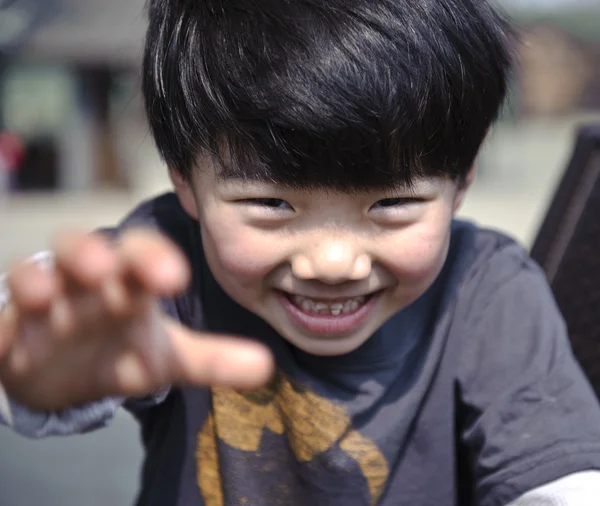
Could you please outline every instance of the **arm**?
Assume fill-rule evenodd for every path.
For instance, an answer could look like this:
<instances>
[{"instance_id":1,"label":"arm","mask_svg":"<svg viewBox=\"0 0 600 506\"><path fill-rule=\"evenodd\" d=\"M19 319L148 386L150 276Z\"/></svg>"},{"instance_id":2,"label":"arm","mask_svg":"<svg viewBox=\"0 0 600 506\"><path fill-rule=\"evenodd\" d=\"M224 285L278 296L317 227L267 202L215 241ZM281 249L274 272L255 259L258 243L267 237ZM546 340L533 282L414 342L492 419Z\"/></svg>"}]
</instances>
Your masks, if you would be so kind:
<instances>
[{"instance_id":1,"label":"arm","mask_svg":"<svg viewBox=\"0 0 600 506\"><path fill-rule=\"evenodd\" d=\"M598 498L600 482L598 474L584 474L589 471L600 471L600 407L594 393L572 353L565 325L542 272L523 255L518 264L504 265L489 270L464 317L468 320L461 345L461 355L457 384L460 419L461 448L467 458L473 479L475 504L479 506L554 506L587 506L590 502L581 502L583 497L574 491L579 485Z\"/></svg>"}]
</instances>

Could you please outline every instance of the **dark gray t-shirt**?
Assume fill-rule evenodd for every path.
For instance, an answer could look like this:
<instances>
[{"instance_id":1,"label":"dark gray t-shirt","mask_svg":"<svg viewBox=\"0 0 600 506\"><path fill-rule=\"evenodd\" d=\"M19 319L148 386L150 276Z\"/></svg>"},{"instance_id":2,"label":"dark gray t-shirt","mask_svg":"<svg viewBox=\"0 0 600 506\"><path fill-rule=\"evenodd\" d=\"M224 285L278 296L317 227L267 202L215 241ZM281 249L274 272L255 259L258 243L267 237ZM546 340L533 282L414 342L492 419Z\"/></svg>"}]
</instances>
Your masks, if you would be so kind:
<instances>
[{"instance_id":1,"label":"dark gray t-shirt","mask_svg":"<svg viewBox=\"0 0 600 506\"><path fill-rule=\"evenodd\" d=\"M147 454L138 506L288 506L292 505L333 506L469 506L503 506L530 490L561 477L583 470L600 469L600 407L571 352L565 327L542 273L522 248L504 236L458 221L454 223L450 251L444 270L429 291L413 305L391 318L363 347L344 357L312 357L288 345L264 322L235 303L217 285L205 261L198 224L187 217L171 193L140 206L122 226L152 225L171 237L182 248L193 266L193 284L189 291L177 299L164 301L164 310L192 328L251 336L270 345L277 358L279 373L270 387L244 394L227 389L173 389L163 402L125 404L141 422Z\"/></svg>"}]
</instances>

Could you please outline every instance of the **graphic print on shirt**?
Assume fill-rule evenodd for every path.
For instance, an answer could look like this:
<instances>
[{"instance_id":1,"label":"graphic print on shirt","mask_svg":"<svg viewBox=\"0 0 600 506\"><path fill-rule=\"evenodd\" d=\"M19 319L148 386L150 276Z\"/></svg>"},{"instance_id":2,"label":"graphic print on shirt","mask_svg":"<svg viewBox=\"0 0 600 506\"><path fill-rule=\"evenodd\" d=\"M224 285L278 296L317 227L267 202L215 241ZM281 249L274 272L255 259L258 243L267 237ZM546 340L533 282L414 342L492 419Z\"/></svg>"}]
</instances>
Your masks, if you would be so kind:
<instances>
[{"instance_id":1,"label":"graphic print on shirt","mask_svg":"<svg viewBox=\"0 0 600 506\"><path fill-rule=\"evenodd\" d=\"M344 408L292 381L279 373L270 386L251 393L241 393L225 388L214 388L213 393L213 411L205 423L197 438L197 481L206 506L258 506L319 504L353 506L376 505L384 490L389 476L389 465L384 455L374 442L354 429L350 417Z\"/></svg>"}]
</instances>

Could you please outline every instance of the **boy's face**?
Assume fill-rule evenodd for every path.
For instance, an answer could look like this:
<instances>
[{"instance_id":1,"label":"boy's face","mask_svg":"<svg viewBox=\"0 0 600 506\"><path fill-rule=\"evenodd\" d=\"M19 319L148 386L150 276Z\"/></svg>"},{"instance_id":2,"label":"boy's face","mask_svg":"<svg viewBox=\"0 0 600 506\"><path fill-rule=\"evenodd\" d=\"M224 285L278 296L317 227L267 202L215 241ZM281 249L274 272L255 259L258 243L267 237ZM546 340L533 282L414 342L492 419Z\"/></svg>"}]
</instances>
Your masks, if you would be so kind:
<instances>
[{"instance_id":1,"label":"boy's face","mask_svg":"<svg viewBox=\"0 0 600 506\"><path fill-rule=\"evenodd\" d=\"M270 324L280 335L299 348L314 355L342 355L357 349L393 315L419 298L432 284L442 269L449 246L451 220L463 196L464 188L446 179L429 179L416 182L412 192L394 190L355 195L318 191L303 192L279 187L272 184L219 179L211 162L204 159L191 184L187 186L174 174L178 195L186 211L200 222L207 261L215 278L232 299Z\"/></svg>"}]
</instances>

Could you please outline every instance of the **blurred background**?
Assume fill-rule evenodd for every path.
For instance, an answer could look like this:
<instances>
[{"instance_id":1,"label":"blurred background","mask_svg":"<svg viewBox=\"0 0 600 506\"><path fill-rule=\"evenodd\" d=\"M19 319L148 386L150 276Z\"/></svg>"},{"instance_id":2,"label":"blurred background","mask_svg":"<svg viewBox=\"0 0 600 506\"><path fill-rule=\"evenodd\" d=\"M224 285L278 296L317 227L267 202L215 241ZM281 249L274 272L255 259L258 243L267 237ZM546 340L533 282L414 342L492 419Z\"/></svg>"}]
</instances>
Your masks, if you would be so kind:
<instances>
[{"instance_id":1,"label":"blurred background","mask_svg":"<svg viewBox=\"0 0 600 506\"><path fill-rule=\"evenodd\" d=\"M148 130L141 103L139 67L146 20L143 0L0 0L0 265L2 271L11 261L47 247L52 233L62 227L91 227L113 224L139 200L169 188L165 166L160 163ZM479 175L461 214L482 223L506 231L526 245L530 245L571 153L577 126L600 121L600 0L496 0L516 20L522 39L517 77L503 117L492 132L479 161ZM0 506L86 506L131 504L137 488L141 454L137 426L122 412L109 430L67 440L25 441L0 428Z\"/></svg>"}]
</instances>

